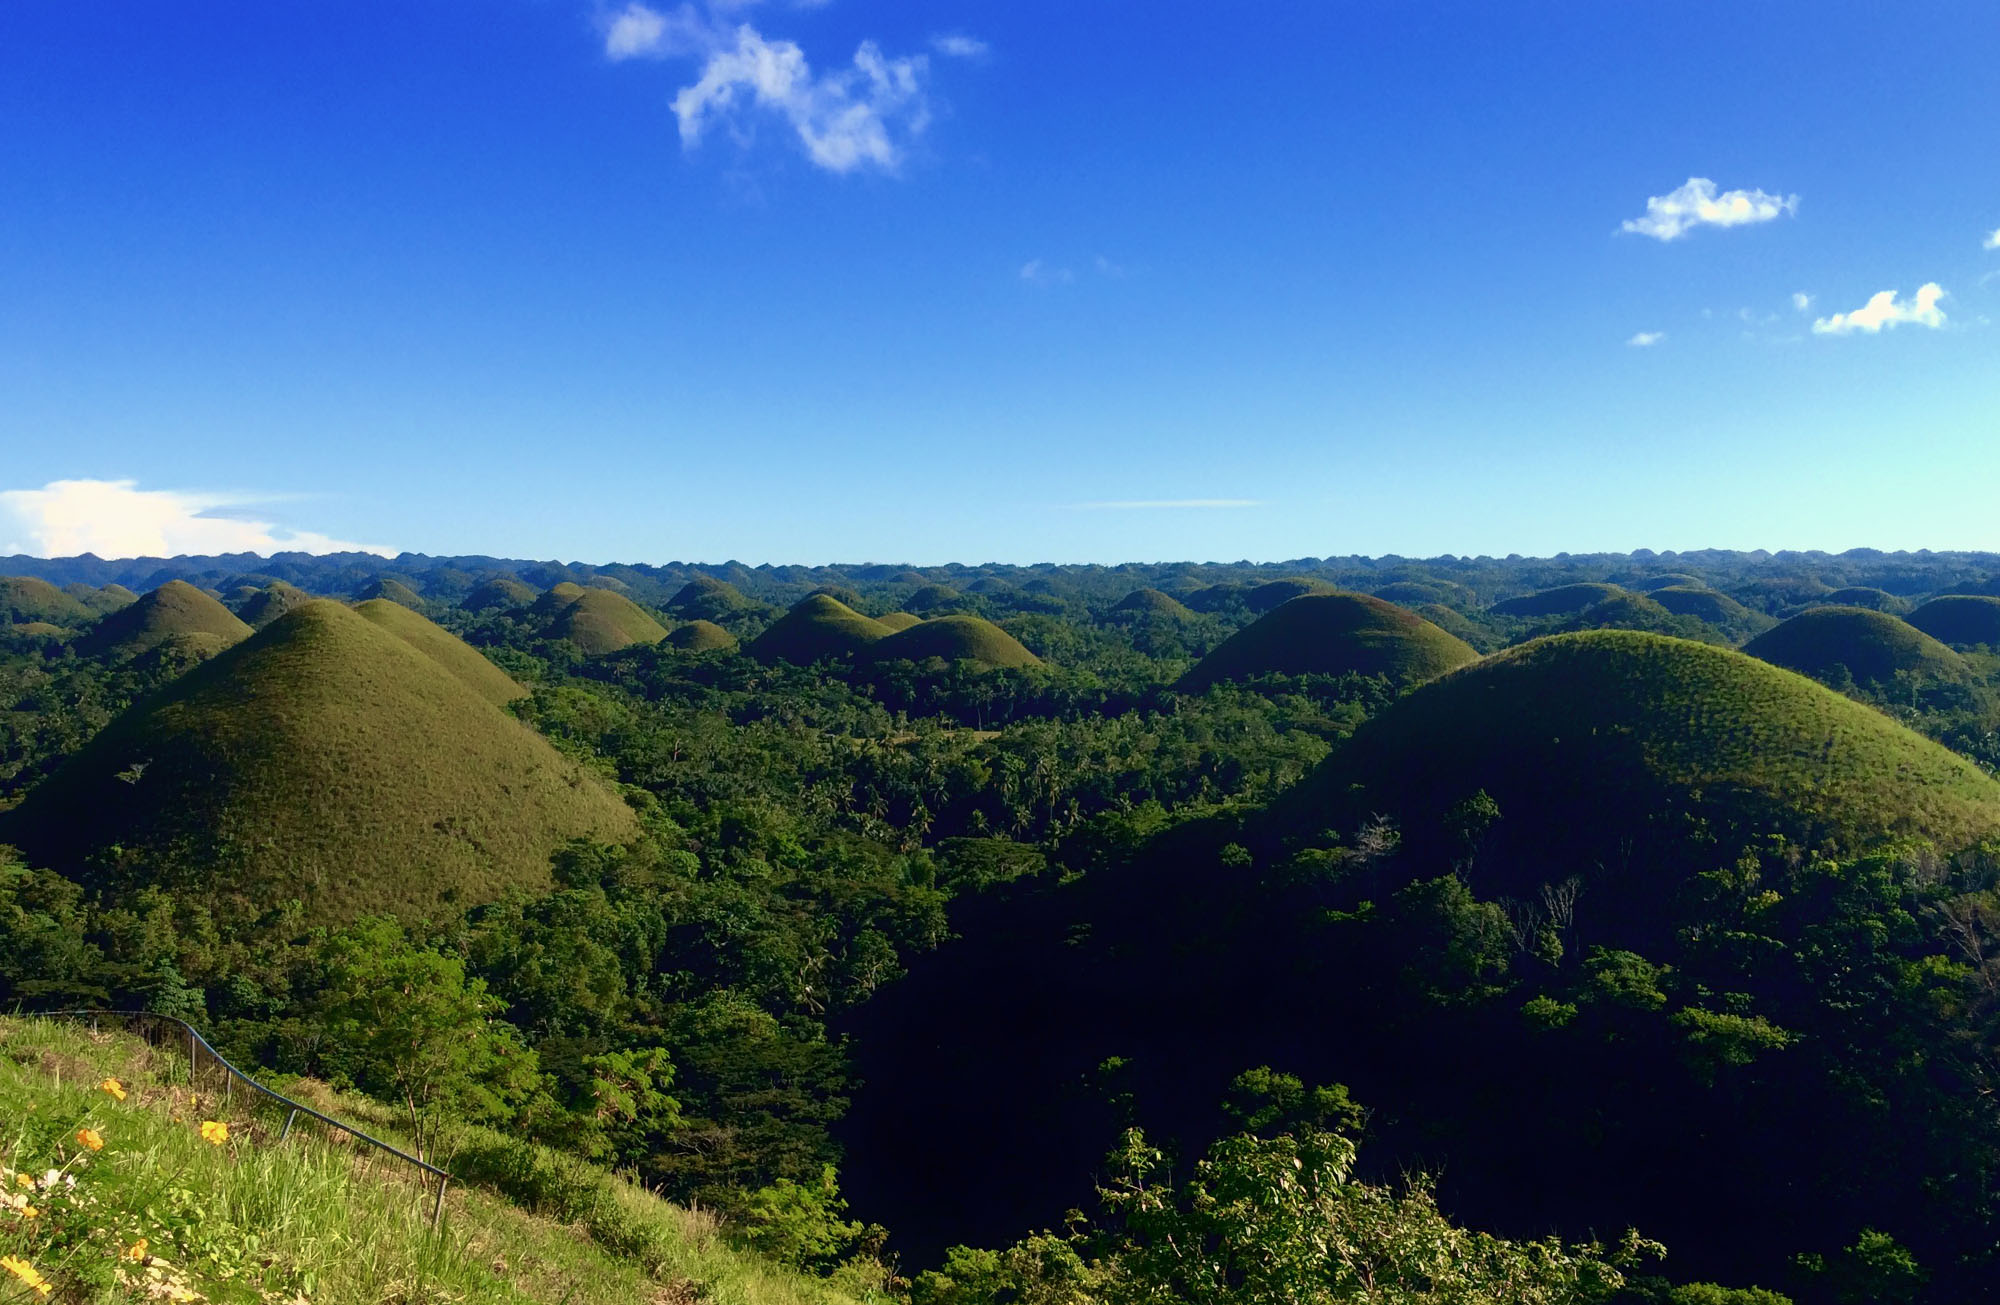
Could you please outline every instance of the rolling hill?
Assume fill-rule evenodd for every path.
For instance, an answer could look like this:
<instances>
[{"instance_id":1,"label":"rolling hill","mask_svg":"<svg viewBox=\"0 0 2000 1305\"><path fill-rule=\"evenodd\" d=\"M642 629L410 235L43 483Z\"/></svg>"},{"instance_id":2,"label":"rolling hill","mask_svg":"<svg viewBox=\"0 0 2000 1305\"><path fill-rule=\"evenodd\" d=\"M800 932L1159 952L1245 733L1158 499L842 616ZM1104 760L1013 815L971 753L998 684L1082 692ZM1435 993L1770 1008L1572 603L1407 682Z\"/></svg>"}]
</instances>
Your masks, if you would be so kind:
<instances>
[{"instance_id":1,"label":"rolling hill","mask_svg":"<svg viewBox=\"0 0 2000 1305\"><path fill-rule=\"evenodd\" d=\"M37 622L61 626L79 626L90 620L94 613L91 608L47 581L30 577L0 577L0 624L24 624Z\"/></svg>"},{"instance_id":2,"label":"rolling hill","mask_svg":"<svg viewBox=\"0 0 2000 1305\"><path fill-rule=\"evenodd\" d=\"M902 607L912 613L923 614L964 606L964 598L955 590L942 584L927 584L917 589L904 600Z\"/></svg>"},{"instance_id":3,"label":"rolling hill","mask_svg":"<svg viewBox=\"0 0 2000 1305\"><path fill-rule=\"evenodd\" d=\"M526 695L527 691L473 647L415 611L385 599L371 599L354 607L356 613L383 630L391 633L438 664L486 700L500 706Z\"/></svg>"},{"instance_id":4,"label":"rolling hill","mask_svg":"<svg viewBox=\"0 0 2000 1305\"><path fill-rule=\"evenodd\" d=\"M1142 617L1153 617L1177 621L1191 619L1194 615L1192 610L1171 596L1155 588L1141 588L1125 596L1110 611L1114 618L1132 619Z\"/></svg>"},{"instance_id":5,"label":"rolling hill","mask_svg":"<svg viewBox=\"0 0 2000 1305\"><path fill-rule=\"evenodd\" d=\"M80 583L71 583L63 586L63 592L93 613L103 614L115 611L136 601L138 596L135 592L115 583L100 588Z\"/></svg>"},{"instance_id":6,"label":"rolling hill","mask_svg":"<svg viewBox=\"0 0 2000 1305\"><path fill-rule=\"evenodd\" d=\"M495 899L511 888L546 889L549 854L572 836L621 841L637 830L631 811L601 784L412 644L336 602L321 599L300 608L121 715L6 816L0 834L39 862L114 893L154 883L254 914L299 898L310 921L334 923L379 910L411 915Z\"/></svg>"},{"instance_id":7,"label":"rolling hill","mask_svg":"<svg viewBox=\"0 0 2000 1305\"><path fill-rule=\"evenodd\" d=\"M892 632L904 630L920 623L924 619L906 611L895 611L872 619Z\"/></svg>"},{"instance_id":8,"label":"rolling hill","mask_svg":"<svg viewBox=\"0 0 2000 1305\"><path fill-rule=\"evenodd\" d=\"M849 659L863 653L892 633L888 628L827 595L815 594L799 602L748 645L746 651L753 657L766 662L782 660L802 666L829 659Z\"/></svg>"},{"instance_id":9,"label":"rolling hill","mask_svg":"<svg viewBox=\"0 0 2000 1305\"><path fill-rule=\"evenodd\" d=\"M601 655L639 644L654 644L666 636L666 630L653 616L631 600L609 589L587 588L558 612L549 628L550 637L570 640L589 657Z\"/></svg>"},{"instance_id":10,"label":"rolling hill","mask_svg":"<svg viewBox=\"0 0 2000 1305\"><path fill-rule=\"evenodd\" d=\"M697 619L670 630L664 640L666 645L677 650L689 652L728 651L738 648L738 641L735 636L722 627L710 621Z\"/></svg>"},{"instance_id":11,"label":"rolling hill","mask_svg":"<svg viewBox=\"0 0 2000 1305\"><path fill-rule=\"evenodd\" d=\"M1369 595L1336 593L1308 595L1286 602L1226 640L1186 674L1176 687L1183 692L1201 692L1215 683L1266 674L1382 674L1398 685L1421 682L1478 658L1474 648L1408 610Z\"/></svg>"},{"instance_id":12,"label":"rolling hill","mask_svg":"<svg viewBox=\"0 0 2000 1305\"><path fill-rule=\"evenodd\" d=\"M1572 614L1621 595L1625 591L1618 586L1595 582L1579 582L1493 603L1489 610L1498 615L1521 617L1544 617Z\"/></svg>"},{"instance_id":13,"label":"rolling hill","mask_svg":"<svg viewBox=\"0 0 2000 1305\"><path fill-rule=\"evenodd\" d=\"M479 612L526 608L534 602L538 595L532 587L512 577L501 576L483 581L468 592L461 605L465 610Z\"/></svg>"},{"instance_id":14,"label":"rolling hill","mask_svg":"<svg viewBox=\"0 0 2000 1305\"><path fill-rule=\"evenodd\" d=\"M1318 579L1291 577L1263 583L1252 588L1242 595L1245 607L1257 614L1266 613L1295 598L1304 596L1333 594L1341 592L1336 585Z\"/></svg>"},{"instance_id":15,"label":"rolling hill","mask_svg":"<svg viewBox=\"0 0 2000 1305\"><path fill-rule=\"evenodd\" d=\"M1899 615L1905 614L1912 610L1913 604L1902 598L1878 588L1859 586L1851 586L1837 589L1814 601L1835 606L1858 607Z\"/></svg>"},{"instance_id":16,"label":"rolling hill","mask_svg":"<svg viewBox=\"0 0 2000 1305\"><path fill-rule=\"evenodd\" d=\"M1825 682L1838 683L1845 675L1857 683L1880 686L1893 684L1901 673L1932 681L1968 681L1973 675L1965 660L1942 643L1895 616L1869 608L1829 606L1810 608L1747 643L1742 650L1747 654Z\"/></svg>"},{"instance_id":17,"label":"rolling hill","mask_svg":"<svg viewBox=\"0 0 2000 1305\"><path fill-rule=\"evenodd\" d=\"M426 610L428 605L421 595L409 585L393 577L379 577L362 588L356 596L358 600L384 599L420 612Z\"/></svg>"},{"instance_id":18,"label":"rolling hill","mask_svg":"<svg viewBox=\"0 0 2000 1305\"><path fill-rule=\"evenodd\" d=\"M77 644L80 655L124 660L144 654L171 642L183 643L206 654L217 652L251 635L252 628L226 609L218 600L182 581L170 581L123 608L102 618Z\"/></svg>"},{"instance_id":19,"label":"rolling hill","mask_svg":"<svg viewBox=\"0 0 2000 1305\"><path fill-rule=\"evenodd\" d=\"M951 615L927 620L888 635L868 648L867 658L876 662L903 660L922 662L935 658L948 662L968 661L989 668L1041 665L1042 661L1003 629L982 618L968 615Z\"/></svg>"},{"instance_id":20,"label":"rolling hill","mask_svg":"<svg viewBox=\"0 0 2000 1305\"><path fill-rule=\"evenodd\" d=\"M666 604L664 610L670 615L683 620L704 620L718 622L732 616L756 610L760 605L752 601L732 584L704 574L697 574L679 589Z\"/></svg>"},{"instance_id":21,"label":"rolling hill","mask_svg":"<svg viewBox=\"0 0 2000 1305\"><path fill-rule=\"evenodd\" d=\"M1721 627L1741 626L1751 621L1766 620L1727 595L1704 586L1673 585L1652 589L1645 596L1675 615L1688 616Z\"/></svg>"},{"instance_id":22,"label":"rolling hill","mask_svg":"<svg viewBox=\"0 0 2000 1305\"><path fill-rule=\"evenodd\" d=\"M260 628L273 622L289 611L312 600L312 596L304 591L283 581L275 581L253 594L236 609L237 617L254 628Z\"/></svg>"},{"instance_id":23,"label":"rolling hill","mask_svg":"<svg viewBox=\"0 0 2000 1305\"><path fill-rule=\"evenodd\" d=\"M1963 647L1981 645L2000 647L2000 598L1980 596L1953 596L1935 597L1918 608L1906 618L1911 625L1944 643Z\"/></svg>"}]
</instances>

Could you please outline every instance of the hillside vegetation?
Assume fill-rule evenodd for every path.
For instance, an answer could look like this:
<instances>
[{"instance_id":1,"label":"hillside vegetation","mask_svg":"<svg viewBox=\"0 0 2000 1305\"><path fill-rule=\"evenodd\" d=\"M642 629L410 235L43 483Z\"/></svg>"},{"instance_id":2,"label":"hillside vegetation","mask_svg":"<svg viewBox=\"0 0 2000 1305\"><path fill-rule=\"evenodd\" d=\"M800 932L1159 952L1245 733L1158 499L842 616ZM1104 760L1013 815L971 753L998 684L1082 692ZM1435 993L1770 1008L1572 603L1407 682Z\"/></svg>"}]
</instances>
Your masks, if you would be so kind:
<instances>
[{"instance_id":1,"label":"hillside vegetation","mask_svg":"<svg viewBox=\"0 0 2000 1305\"><path fill-rule=\"evenodd\" d=\"M1406 609L1364 594L1337 593L1308 595L1285 602L1225 641L1186 674L1177 686L1184 692L1199 692L1216 683L1270 674L1381 675L1398 685L1420 682L1476 659L1478 653L1469 645Z\"/></svg>"},{"instance_id":2,"label":"hillside vegetation","mask_svg":"<svg viewBox=\"0 0 2000 1305\"><path fill-rule=\"evenodd\" d=\"M297 897L311 919L338 922L368 911L429 912L443 900L492 901L511 887L545 888L550 854L569 837L626 838L636 826L626 805L430 657L339 603L321 599L296 611L122 715L7 816L0 833L42 863L116 891L151 883L259 912Z\"/></svg>"}]
</instances>

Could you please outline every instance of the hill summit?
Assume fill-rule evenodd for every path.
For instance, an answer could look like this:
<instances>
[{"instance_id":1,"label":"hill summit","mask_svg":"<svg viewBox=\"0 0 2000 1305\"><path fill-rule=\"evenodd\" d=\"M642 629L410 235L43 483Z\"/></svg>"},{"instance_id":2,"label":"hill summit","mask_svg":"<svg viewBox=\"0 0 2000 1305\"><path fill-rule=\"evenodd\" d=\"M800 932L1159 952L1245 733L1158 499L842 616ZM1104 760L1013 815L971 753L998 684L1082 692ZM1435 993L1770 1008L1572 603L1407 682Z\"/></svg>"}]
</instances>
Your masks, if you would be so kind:
<instances>
[{"instance_id":1,"label":"hill summit","mask_svg":"<svg viewBox=\"0 0 2000 1305\"><path fill-rule=\"evenodd\" d=\"M1478 658L1471 646L1409 610L1366 594L1338 592L1329 594L1310 594L1284 602L1222 643L1185 675L1176 687L1185 692L1201 692L1215 683L1266 674L1346 674L1383 675L1399 685L1424 681Z\"/></svg>"},{"instance_id":2,"label":"hill summit","mask_svg":"<svg viewBox=\"0 0 2000 1305\"><path fill-rule=\"evenodd\" d=\"M511 888L544 889L550 854L570 837L623 840L637 828L630 810L598 782L411 643L337 602L319 599L301 607L127 711L32 792L0 830L38 862L115 893L152 883L257 913L298 898L311 921L337 923L367 912L430 913L442 904L492 901Z\"/></svg>"},{"instance_id":3,"label":"hill summit","mask_svg":"<svg viewBox=\"0 0 2000 1305\"><path fill-rule=\"evenodd\" d=\"M102 619L78 643L78 652L86 656L106 656L121 660L135 657L172 642L206 657L250 637L251 628L214 598L184 581L172 580Z\"/></svg>"},{"instance_id":4,"label":"hill summit","mask_svg":"<svg viewBox=\"0 0 2000 1305\"><path fill-rule=\"evenodd\" d=\"M1743 646L1745 653L1825 682L1839 682L1842 670L1855 682L1882 685L1894 682L1899 672L1934 680L1964 681L1972 677L1966 661L1942 643L1895 616L1872 608L1830 606L1806 609Z\"/></svg>"},{"instance_id":5,"label":"hill summit","mask_svg":"<svg viewBox=\"0 0 2000 1305\"><path fill-rule=\"evenodd\" d=\"M746 652L763 662L781 660L805 667L821 660L852 658L888 636L891 630L826 594L813 594L799 602L748 645Z\"/></svg>"}]
</instances>

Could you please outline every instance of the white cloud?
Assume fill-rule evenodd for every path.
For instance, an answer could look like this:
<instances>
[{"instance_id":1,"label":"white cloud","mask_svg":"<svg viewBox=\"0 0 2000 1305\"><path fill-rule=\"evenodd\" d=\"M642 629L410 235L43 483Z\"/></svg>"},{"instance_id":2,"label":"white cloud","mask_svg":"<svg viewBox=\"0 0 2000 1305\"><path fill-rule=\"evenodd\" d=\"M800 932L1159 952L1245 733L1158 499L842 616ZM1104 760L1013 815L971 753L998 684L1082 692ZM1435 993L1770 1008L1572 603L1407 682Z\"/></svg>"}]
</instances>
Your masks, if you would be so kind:
<instances>
[{"instance_id":1,"label":"white cloud","mask_svg":"<svg viewBox=\"0 0 2000 1305\"><path fill-rule=\"evenodd\" d=\"M1653 346L1666 338L1666 333L1662 331L1642 331L1633 335L1626 342L1628 346L1643 348Z\"/></svg>"},{"instance_id":2,"label":"white cloud","mask_svg":"<svg viewBox=\"0 0 2000 1305\"><path fill-rule=\"evenodd\" d=\"M848 68L816 76L796 42L767 40L748 24L737 27L729 44L710 53L698 82L681 90L673 103L684 148L696 147L713 121L720 119L736 123L753 107L778 115L791 127L816 166L843 174L868 165L891 172L900 164L909 138L923 132L930 114L921 86L929 68L926 55L887 59L873 41L863 41Z\"/></svg>"},{"instance_id":3,"label":"white cloud","mask_svg":"<svg viewBox=\"0 0 2000 1305\"><path fill-rule=\"evenodd\" d=\"M1068 284L1074 281L1074 273L1070 268L1050 266L1042 258L1034 258L1023 264L1018 273L1020 279L1034 285L1043 286L1059 284Z\"/></svg>"},{"instance_id":4,"label":"white cloud","mask_svg":"<svg viewBox=\"0 0 2000 1305\"><path fill-rule=\"evenodd\" d=\"M1706 225L1727 227L1764 222L1795 211L1799 201L1796 195L1780 197L1760 190L1734 190L1718 194L1713 180L1695 177L1667 195L1648 198L1646 216L1622 222L1621 230L1671 242L1694 227Z\"/></svg>"},{"instance_id":5,"label":"white cloud","mask_svg":"<svg viewBox=\"0 0 2000 1305\"><path fill-rule=\"evenodd\" d=\"M1794 292L1791 297L1791 301L1795 309L1802 313L1809 310L1813 302L1813 296L1803 292Z\"/></svg>"},{"instance_id":6,"label":"white cloud","mask_svg":"<svg viewBox=\"0 0 2000 1305\"><path fill-rule=\"evenodd\" d=\"M205 492L138 489L135 480L56 480L37 490L0 490L0 554L25 553L46 558L90 553L107 558L299 551L317 554L356 551L394 557L395 549L340 540L313 532L282 529L267 521L215 515L218 511L269 501L268 496Z\"/></svg>"},{"instance_id":7,"label":"white cloud","mask_svg":"<svg viewBox=\"0 0 2000 1305\"><path fill-rule=\"evenodd\" d=\"M1992 250L2000 249L2000 228L1996 228L1983 242L1983 249Z\"/></svg>"},{"instance_id":8,"label":"white cloud","mask_svg":"<svg viewBox=\"0 0 2000 1305\"><path fill-rule=\"evenodd\" d=\"M1117 500L1084 502L1066 505L1072 509L1083 510L1197 509L1235 509L1262 506L1262 500L1244 499L1175 499L1171 500Z\"/></svg>"},{"instance_id":9,"label":"white cloud","mask_svg":"<svg viewBox=\"0 0 2000 1305\"><path fill-rule=\"evenodd\" d=\"M1946 323L1946 316L1938 304L1947 294L1938 283L1930 282L1920 287L1912 301L1901 302L1897 291L1887 290L1874 294L1863 308L1815 320L1811 328L1814 334L1841 335L1861 331L1871 334L1906 323L1940 330Z\"/></svg>"},{"instance_id":10,"label":"white cloud","mask_svg":"<svg viewBox=\"0 0 2000 1305\"><path fill-rule=\"evenodd\" d=\"M930 43L933 49L942 54L956 58L974 59L982 57L988 53L990 48L986 42L961 34L943 34L932 37Z\"/></svg>"}]
</instances>

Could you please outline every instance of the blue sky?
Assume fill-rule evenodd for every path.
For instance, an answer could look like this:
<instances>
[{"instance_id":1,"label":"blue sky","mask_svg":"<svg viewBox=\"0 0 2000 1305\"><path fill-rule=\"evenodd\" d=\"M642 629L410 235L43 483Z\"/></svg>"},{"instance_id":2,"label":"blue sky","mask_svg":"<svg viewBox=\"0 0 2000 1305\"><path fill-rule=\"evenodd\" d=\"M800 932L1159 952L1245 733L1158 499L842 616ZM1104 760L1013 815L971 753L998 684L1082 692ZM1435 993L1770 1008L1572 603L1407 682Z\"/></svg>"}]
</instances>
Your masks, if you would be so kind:
<instances>
[{"instance_id":1,"label":"blue sky","mask_svg":"<svg viewBox=\"0 0 2000 1305\"><path fill-rule=\"evenodd\" d=\"M413 0L283 4L12 0L0 9L0 553L339 545L596 561L1137 560L1740 547L2000 548L2000 126L1990 74L2000 15L1989 0L1901 5L1350 0L1198 6L932 0L928 4Z\"/></svg>"}]
</instances>

